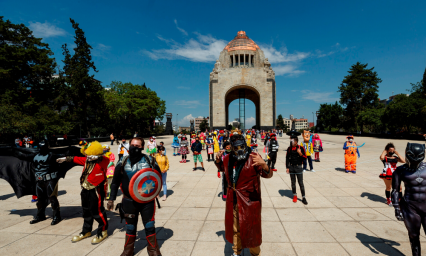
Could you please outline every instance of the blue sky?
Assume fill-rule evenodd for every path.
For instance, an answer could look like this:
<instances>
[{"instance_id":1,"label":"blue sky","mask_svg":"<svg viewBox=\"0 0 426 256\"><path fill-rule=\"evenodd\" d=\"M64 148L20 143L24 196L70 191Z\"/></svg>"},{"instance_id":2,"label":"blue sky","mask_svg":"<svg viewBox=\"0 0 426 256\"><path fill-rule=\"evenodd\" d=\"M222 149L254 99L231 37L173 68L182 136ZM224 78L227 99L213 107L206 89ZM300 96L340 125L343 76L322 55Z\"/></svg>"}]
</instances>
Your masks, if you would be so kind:
<instances>
[{"instance_id":1,"label":"blue sky","mask_svg":"<svg viewBox=\"0 0 426 256\"><path fill-rule=\"evenodd\" d=\"M162 99L166 100L167 112L173 113L173 122L179 117L179 125L188 125L191 117L208 116L208 93L209 75L220 52L239 30L243 30L261 47L276 73L277 97L277 113L287 117L291 114L298 118L305 116L312 122L312 112L317 111L321 103L331 103L339 99L337 89L350 67L356 62L367 63L376 70L383 81L380 85L379 98L385 98L398 93L405 93L412 83L420 81L426 66L426 1L224 1L75 1L68 3L61 1L21 1L17 7L17 1L0 1L0 14L14 23L22 23L28 26L50 46L58 63L62 66L62 44L73 45L73 30L68 18L73 18L85 32L89 43L93 46L93 58L99 72L94 75L106 87L114 80L146 85L157 92ZM246 123L254 123L255 111L253 102L247 101ZM230 107L230 118L238 117L238 107L235 101Z\"/></svg>"}]
</instances>

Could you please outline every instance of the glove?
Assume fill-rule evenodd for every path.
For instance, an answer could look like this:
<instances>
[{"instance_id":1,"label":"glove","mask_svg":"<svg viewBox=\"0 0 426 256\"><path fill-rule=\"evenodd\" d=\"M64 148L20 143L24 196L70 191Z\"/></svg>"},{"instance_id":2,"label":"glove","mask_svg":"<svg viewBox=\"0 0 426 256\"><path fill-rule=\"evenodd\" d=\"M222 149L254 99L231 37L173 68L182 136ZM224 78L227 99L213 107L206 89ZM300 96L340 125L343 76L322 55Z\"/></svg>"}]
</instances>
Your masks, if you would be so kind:
<instances>
[{"instance_id":1,"label":"glove","mask_svg":"<svg viewBox=\"0 0 426 256\"><path fill-rule=\"evenodd\" d=\"M398 221L404 221L404 218L400 209L401 208L395 208L395 217L396 217Z\"/></svg>"},{"instance_id":2,"label":"glove","mask_svg":"<svg viewBox=\"0 0 426 256\"><path fill-rule=\"evenodd\" d=\"M59 158L55 161L58 163L62 163L66 161L66 157L61 157L63 158Z\"/></svg>"},{"instance_id":3,"label":"glove","mask_svg":"<svg viewBox=\"0 0 426 256\"><path fill-rule=\"evenodd\" d=\"M221 176L220 172L217 172L218 179L219 178L221 178Z\"/></svg>"},{"instance_id":4,"label":"glove","mask_svg":"<svg viewBox=\"0 0 426 256\"><path fill-rule=\"evenodd\" d=\"M109 211L113 211L114 207L114 201L110 200L109 200L107 204L107 210Z\"/></svg>"},{"instance_id":5,"label":"glove","mask_svg":"<svg viewBox=\"0 0 426 256\"><path fill-rule=\"evenodd\" d=\"M99 157L100 156L90 155L92 156L88 156L87 159L89 161L96 161Z\"/></svg>"}]
</instances>

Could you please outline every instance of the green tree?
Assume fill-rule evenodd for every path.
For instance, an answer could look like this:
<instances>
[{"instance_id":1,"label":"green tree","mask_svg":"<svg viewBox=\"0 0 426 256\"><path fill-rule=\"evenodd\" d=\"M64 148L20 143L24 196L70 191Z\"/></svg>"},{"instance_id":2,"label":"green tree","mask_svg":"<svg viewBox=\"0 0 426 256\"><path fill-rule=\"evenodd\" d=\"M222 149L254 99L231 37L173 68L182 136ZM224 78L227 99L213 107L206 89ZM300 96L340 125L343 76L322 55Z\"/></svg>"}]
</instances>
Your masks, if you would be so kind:
<instances>
[{"instance_id":1,"label":"green tree","mask_svg":"<svg viewBox=\"0 0 426 256\"><path fill-rule=\"evenodd\" d=\"M341 123L343 116L343 109L341 105L336 102L334 103L336 104L320 104L320 107L317 119L318 119L318 125L320 129L329 130L333 128L341 128Z\"/></svg>"},{"instance_id":2,"label":"green tree","mask_svg":"<svg viewBox=\"0 0 426 256\"><path fill-rule=\"evenodd\" d=\"M277 121L276 121L278 128L284 130L284 126L285 126L284 122L283 117L280 113L277 118Z\"/></svg>"},{"instance_id":3,"label":"green tree","mask_svg":"<svg viewBox=\"0 0 426 256\"><path fill-rule=\"evenodd\" d=\"M384 125L382 122L382 118L385 110L384 106L379 104L377 108L375 108L367 109L362 111L358 114L357 119L358 123L363 123L365 128L366 128L367 132L375 132L379 133L379 132L383 131Z\"/></svg>"},{"instance_id":4,"label":"green tree","mask_svg":"<svg viewBox=\"0 0 426 256\"><path fill-rule=\"evenodd\" d=\"M68 107L69 114L73 122L79 122L90 137L90 132L100 125L96 123L101 119L100 115L104 106L103 97L103 88L99 81L95 80L93 75L88 74L91 72L98 72L92 59L91 54L91 47L88 43L84 32L74 20L70 19L72 26L75 31L74 42L76 46L73 50L75 54L71 55L66 43L62 46L64 58L63 63L64 63L63 72L60 77L63 81L61 91L60 100L56 101L58 105L66 104Z\"/></svg>"},{"instance_id":5,"label":"green tree","mask_svg":"<svg viewBox=\"0 0 426 256\"><path fill-rule=\"evenodd\" d=\"M378 84L382 82L373 68L367 68L367 64L362 64L358 62L352 66L348 72L350 74L345 77L339 87L339 91L341 95L340 103L345 106L345 117L347 118L344 123L345 128L356 129L363 124L358 122L356 118L360 112L376 106L378 102Z\"/></svg>"},{"instance_id":6,"label":"green tree","mask_svg":"<svg viewBox=\"0 0 426 256\"><path fill-rule=\"evenodd\" d=\"M116 134L121 134L125 135L137 130L146 133L148 132L147 127L151 126L151 120L156 119L163 119L166 110L165 101L160 99L155 92L145 86L138 85L134 85L131 83L124 83L115 81L110 84L109 89L104 91L105 108L108 114L108 121L111 128Z\"/></svg>"},{"instance_id":7,"label":"green tree","mask_svg":"<svg viewBox=\"0 0 426 256\"><path fill-rule=\"evenodd\" d=\"M200 124L199 125L199 130L203 132L207 129L209 129L208 122L207 124L207 119L204 118Z\"/></svg>"},{"instance_id":8,"label":"green tree","mask_svg":"<svg viewBox=\"0 0 426 256\"><path fill-rule=\"evenodd\" d=\"M423 93L424 95L426 92L426 67L423 75L423 78L421 82L422 83Z\"/></svg>"},{"instance_id":9,"label":"green tree","mask_svg":"<svg viewBox=\"0 0 426 256\"><path fill-rule=\"evenodd\" d=\"M386 125L387 129L392 132L405 131L410 131L413 125L413 121L417 116L418 109L416 109L413 97L410 97L404 94L399 94L401 95L396 95L394 99L389 104L385 109L383 117L383 121Z\"/></svg>"}]
</instances>

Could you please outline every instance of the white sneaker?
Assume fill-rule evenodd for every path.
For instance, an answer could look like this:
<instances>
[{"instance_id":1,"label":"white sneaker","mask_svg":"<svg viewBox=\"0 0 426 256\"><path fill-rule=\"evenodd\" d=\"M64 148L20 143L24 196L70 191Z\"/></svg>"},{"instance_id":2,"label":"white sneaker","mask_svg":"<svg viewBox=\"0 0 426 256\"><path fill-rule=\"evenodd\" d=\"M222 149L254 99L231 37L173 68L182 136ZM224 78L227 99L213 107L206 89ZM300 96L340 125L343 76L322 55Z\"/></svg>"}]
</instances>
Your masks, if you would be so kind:
<instances>
[{"instance_id":1,"label":"white sneaker","mask_svg":"<svg viewBox=\"0 0 426 256\"><path fill-rule=\"evenodd\" d=\"M313 172L317 172L313 169L309 171Z\"/></svg>"},{"instance_id":2,"label":"white sneaker","mask_svg":"<svg viewBox=\"0 0 426 256\"><path fill-rule=\"evenodd\" d=\"M307 170L303 169L303 173L304 172Z\"/></svg>"}]
</instances>

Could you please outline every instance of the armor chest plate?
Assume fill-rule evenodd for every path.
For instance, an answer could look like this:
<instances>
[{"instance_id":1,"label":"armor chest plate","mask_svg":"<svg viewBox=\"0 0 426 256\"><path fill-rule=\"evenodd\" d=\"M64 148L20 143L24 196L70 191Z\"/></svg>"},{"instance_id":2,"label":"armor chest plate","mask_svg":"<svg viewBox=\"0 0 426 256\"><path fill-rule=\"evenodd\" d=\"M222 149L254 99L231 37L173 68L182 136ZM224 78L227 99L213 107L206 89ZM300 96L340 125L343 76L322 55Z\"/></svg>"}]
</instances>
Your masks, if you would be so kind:
<instances>
[{"instance_id":1,"label":"armor chest plate","mask_svg":"<svg viewBox=\"0 0 426 256\"><path fill-rule=\"evenodd\" d=\"M33 161L34 167L35 172L40 174L42 175L48 173L49 169L49 158L50 154L43 155L39 154L38 154L34 157Z\"/></svg>"},{"instance_id":2,"label":"armor chest plate","mask_svg":"<svg viewBox=\"0 0 426 256\"><path fill-rule=\"evenodd\" d=\"M131 166L131 163L129 159L128 158L124 167L124 170L126 174L129 178L130 179L140 170L145 168L149 168L150 166L150 164L146 162L146 160L143 156L142 159L138 162Z\"/></svg>"}]
</instances>

